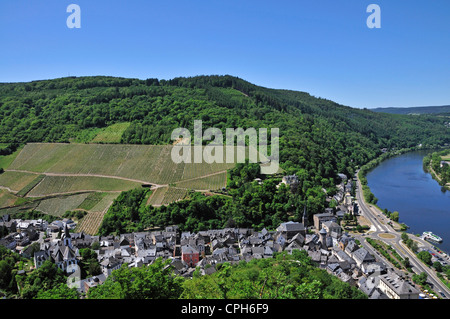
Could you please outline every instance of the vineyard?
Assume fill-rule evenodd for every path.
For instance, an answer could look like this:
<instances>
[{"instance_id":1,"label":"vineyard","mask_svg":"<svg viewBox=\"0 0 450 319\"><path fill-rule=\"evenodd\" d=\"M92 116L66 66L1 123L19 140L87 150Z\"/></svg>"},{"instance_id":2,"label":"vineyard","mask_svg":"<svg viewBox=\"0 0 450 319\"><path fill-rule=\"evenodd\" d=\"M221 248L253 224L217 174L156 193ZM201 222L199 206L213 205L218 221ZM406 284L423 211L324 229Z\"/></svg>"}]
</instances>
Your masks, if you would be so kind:
<instances>
[{"instance_id":1,"label":"vineyard","mask_svg":"<svg viewBox=\"0 0 450 319\"><path fill-rule=\"evenodd\" d=\"M51 215L61 217L65 212L77 209L82 202L86 199L89 194L88 193L79 194L68 196L63 196L45 199L40 201L39 205L35 209L35 210Z\"/></svg>"},{"instance_id":2,"label":"vineyard","mask_svg":"<svg viewBox=\"0 0 450 319\"><path fill-rule=\"evenodd\" d=\"M61 194L78 192L83 191L113 191L117 192L129 190L141 186L140 183L124 180L110 178L77 176L47 176L27 194L30 197L38 197L56 194Z\"/></svg>"},{"instance_id":3,"label":"vineyard","mask_svg":"<svg viewBox=\"0 0 450 319\"><path fill-rule=\"evenodd\" d=\"M179 200L185 199L188 193L188 189L173 187L162 187L153 191L152 195L148 198L147 205L157 206L166 205Z\"/></svg>"},{"instance_id":4,"label":"vineyard","mask_svg":"<svg viewBox=\"0 0 450 319\"><path fill-rule=\"evenodd\" d=\"M226 186L227 172L223 170L223 172L214 173L208 176L179 182L175 184L176 187L195 190L217 190L222 188Z\"/></svg>"},{"instance_id":5,"label":"vineyard","mask_svg":"<svg viewBox=\"0 0 450 319\"><path fill-rule=\"evenodd\" d=\"M8 170L19 171L31 173L92 175L107 177L115 177L149 183L167 185L173 183L211 175L234 167L235 163L207 163L208 159L207 154L202 163L182 163L177 164L173 161L171 156L173 145L133 145L111 144L66 144L32 143L26 145L9 166ZM191 153L193 160L194 152Z\"/></svg>"},{"instance_id":6,"label":"vineyard","mask_svg":"<svg viewBox=\"0 0 450 319\"><path fill-rule=\"evenodd\" d=\"M210 160L208 152L202 152L204 163L193 163L194 150L192 148L192 163L175 163L171 156L174 146L168 145L83 144L68 143L29 143L22 148L11 157L0 177L0 208L4 211L18 212L32 209L55 216L61 217L66 211L85 210L88 214L80 220L76 230L92 234L96 233L101 223L103 216L120 192L140 187L144 184L155 186L147 200L147 204L155 206L167 205L173 202L188 198L190 191L206 191L217 190L226 186L227 169L234 167L234 163L206 163ZM96 133L96 137L90 140L99 142L112 141L117 142L121 133L130 124L124 123L119 125L108 127ZM227 154L224 150L223 159L225 160Z\"/></svg>"},{"instance_id":7,"label":"vineyard","mask_svg":"<svg viewBox=\"0 0 450 319\"><path fill-rule=\"evenodd\" d=\"M96 135L90 142L93 143L120 143L123 132L130 126L130 125L129 121L125 123L117 123L100 130Z\"/></svg>"},{"instance_id":8,"label":"vineyard","mask_svg":"<svg viewBox=\"0 0 450 319\"><path fill-rule=\"evenodd\" d=\"M100 212L90 212L80 220L75 229L75 232L83 232L89 235L94 235L97 233L103 219L104 214L106 213L106 208L104 211Z\"/></svg>"},{"instance_id":9,"label":"vineyard","mask_svg":"<svg viewBox=\"0 0 450 319\"><path fill-rule=\"evenodd\" d=\"M0 189L0 207L5 207L12 206L15 202L17 199L18 198L6 190L2 189Z\"/></svg>"},{"instance_id":10,"label":"vineyard","mask_svg":"<svg viewBox=\"0 0 450 319\"><path fill-rule=\"evenodd\" d=\"M1 186L9 188L13 193L17 193L33 181L38 175L34 173L19 172L11 171L6 171L2 174L0 174L0 184Z\"/></svg>"}]
</instances>

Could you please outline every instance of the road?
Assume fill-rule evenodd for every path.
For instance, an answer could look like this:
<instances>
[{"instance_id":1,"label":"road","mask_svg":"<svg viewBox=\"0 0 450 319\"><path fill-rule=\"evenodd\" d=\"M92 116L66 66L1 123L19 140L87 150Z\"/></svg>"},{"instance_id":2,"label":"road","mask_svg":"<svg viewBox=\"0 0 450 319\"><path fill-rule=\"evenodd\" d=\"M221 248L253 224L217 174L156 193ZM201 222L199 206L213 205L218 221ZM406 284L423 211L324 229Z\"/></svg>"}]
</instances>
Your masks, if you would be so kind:
<instances>
[{"instance_id":1,"label":"road","mask_svg":"<svg viewBox=\"0 0 450 319\"><path fill-rule=\"evenodd\" d=\"M414 253L409 250L402 242L401 238L401 234L388 224L389 220L379 209L365 202L363 197L362 186L359 179L357 179L356 196L359 207L359 213L371 224L371 228L368 234L357 236L361 243L365 243L364 239L368 237L383 241L394 248L402 258L408 257L413 271L418 274L423 272L427 273L428 277L427 281L432 284L434 292L443 292L446 297L450 299L450 289L443 284L436 275L435 271L423 264L423 262L418 259ZM413 239L418 242L420 247L431 250L433 245L413 235L407 234ZM384 260L389 265L391 264L376 252L375 256ZM366 246L372 251L373 251L372 247L367 244Z\"/></svg>"}]
</instances>

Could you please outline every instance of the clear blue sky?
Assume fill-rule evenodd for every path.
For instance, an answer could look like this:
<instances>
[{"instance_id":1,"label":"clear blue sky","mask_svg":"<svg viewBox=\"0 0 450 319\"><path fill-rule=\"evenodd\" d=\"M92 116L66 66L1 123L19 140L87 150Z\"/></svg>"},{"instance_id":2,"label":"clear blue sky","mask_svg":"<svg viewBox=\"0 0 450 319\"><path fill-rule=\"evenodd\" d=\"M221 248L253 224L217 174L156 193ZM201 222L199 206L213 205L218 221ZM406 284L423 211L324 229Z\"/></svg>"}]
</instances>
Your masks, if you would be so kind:
<instances>
[{"instance_id":1,"label":"clear blue sky","mask_svg":"<svg viewBox=\"0 0 450 319\"><path fill-rule=\"evenodd\" d=\"M169 79L174 77L216 74L231 74L265 87L300 90L353 107L449 105L450 101L450 0L419 1L389 0L294 0L290 1L240 0L0 0L0 82L18 82L71 76L104 75L128 77ZM368 29L366 8L371 2L381 6L381 29ZM81 29L68 29L66 7L73 2L81 7Z\"/></svg>"}]
</instances>

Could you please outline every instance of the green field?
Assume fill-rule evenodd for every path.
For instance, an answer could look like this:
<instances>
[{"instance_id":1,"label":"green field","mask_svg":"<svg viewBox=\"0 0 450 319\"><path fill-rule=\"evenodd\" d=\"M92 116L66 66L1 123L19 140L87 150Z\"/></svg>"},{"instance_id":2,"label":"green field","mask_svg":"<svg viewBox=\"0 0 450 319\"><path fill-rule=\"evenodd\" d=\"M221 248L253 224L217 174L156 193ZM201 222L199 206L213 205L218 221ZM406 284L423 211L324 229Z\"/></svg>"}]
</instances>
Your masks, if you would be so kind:
<instances>
[{"instance_id":1,"label":"green field","mask_svg":"<svg viewBox=\"0 0 450 319\"><path fill-rule=\"evenodd\" d=\"M15 159L20 152L21 152L22 148L19 148L13 153L9 155L0 156L0 168L7 169L9 166Z\"/></svg>"},{"instance_id":2,"label":"green field","mask_svg":"<svg viewBox=\"0 0 450 319\"><path fill-rule=\"evenodd\" d=\"M20 211L32 208L59 217L66 211L80 209L87 211L94 222L85 222L82 229L87 229L91 232L95 231L99 219L121 192L148 184L157 186L147 200L147 204L156 206L165 205L186 198L189 190L200 191L217 190L226 186L227 169L234 167L234 163L173 163L171 156L173 146L169 145L83 144L79 143L30 143L11 155L0 158L6 169L0 176L0 208L16 205L11 211ZM128 127L129 123L120 123L96 132L95 142L117 142L122 131ZM195 153L192 149L192 160Z\"/></svg>"},{"instance_id":3,"label":"green field","mask_svg":"<svg viewBox=\"0 0 450 319\"><path fill-rule=\"evenodd\" d=\"M123 123L117 123L100 130L96 135L90 142L93 143L120 143L123 132L130 126L130 122L127 122Z\"/></svg>"},{"instance_id":4,"label":"green field","mask_svg":"<svg viewBox=\"0 0 450 319\"><path fill-rule=\"evenodd\" d=\"M212 190L218 190L226 186L227 174L226 172L218 172L220 173L215 173L204 177L187 180L176 183L175 184L176 187L195 190L205 190L203 191Z\"/></svg>"},{"instance_id":5,"label":"green field","mask_svg":"<svg viewBox=\"0 0 450 319\"><path fill-rule=\"evenodd\" d=\"M17 193L16 195L21 197L25 197L33 188L40 184L40 183L45 177L45 175L41 174L37 175L36 176L36 177L18 192Z\"/></svg>"}]
</instances>

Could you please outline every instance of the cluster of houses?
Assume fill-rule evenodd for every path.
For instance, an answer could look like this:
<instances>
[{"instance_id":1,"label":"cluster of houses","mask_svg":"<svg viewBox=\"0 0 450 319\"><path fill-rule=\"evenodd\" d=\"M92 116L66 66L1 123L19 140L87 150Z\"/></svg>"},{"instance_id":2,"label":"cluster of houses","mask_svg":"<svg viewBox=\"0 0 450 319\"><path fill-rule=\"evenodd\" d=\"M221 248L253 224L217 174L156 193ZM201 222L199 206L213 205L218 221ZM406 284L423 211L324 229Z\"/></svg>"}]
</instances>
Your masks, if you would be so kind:
<instances>
[{"instance_id":1,"label":"cluster of houses","mask_svg":"<svg viewBox=\"0 0 450 319\"><path fill-rule=\"evenodd\" d=\"M39 247L34 249L32 256L35 265L38 269L44 261L50 259L60 268L70 274L75 271L80 260L79 248L95 247L102 273L93 277L77 281L77 287L82 294L89 289L104 282L113 270L120 268L125 263L130 267L139 267L150 264L157 258L170 259L175 273L188 278L197 270L203 275L213 274L219 264L226 262L233 264L257 258L273 258L273 253L284 251L291 253L294 249L305 250L315 264L344 281L361 289L371 298L418 298L419 291L401 275L387 269L386 265L378 260L364 248L359 246L353 237L347 233L343 233L336 215L331 212L313 215L313 224L309 225L307 215L305 210L302 222L284 222L274 231L262 230L258 231L248 228L230 228L200 231L196 233L180 232L177 226L167 227L163 230L122 234L118 236L93 236L83 233L70 232L74 222L67 219L50 224L36 220L29 221L13 220L3 215L0 226L15 227L14 231L0 240L0 244L22 253L26 253L18 236L26 237L39 243Z\"/></svg>"},{"instance_id":2,"label":"cluster of houses","mask_svg":"<svg viewBox=\"0 0 450 319\"><path fill-rule=\"evenodd\" d=\"M339 173L338 176L341 180L337 186L336 184L337 192L332 196L327 196L327 202L334 201L339 204L339 209L336 213L336 217L342 218L346 213L351 214L358 214L358 208L357 204L353 201L353 197L351 195L354 184L353 180L348 178L345 174ZM298 176L294 175L289 175L283 176L281 183L277 186L283 184L287 185L294 193L297 189L299 184ZM326 193L328 192L325 189L322 190Z\"/></svg>"}]
</instances>

